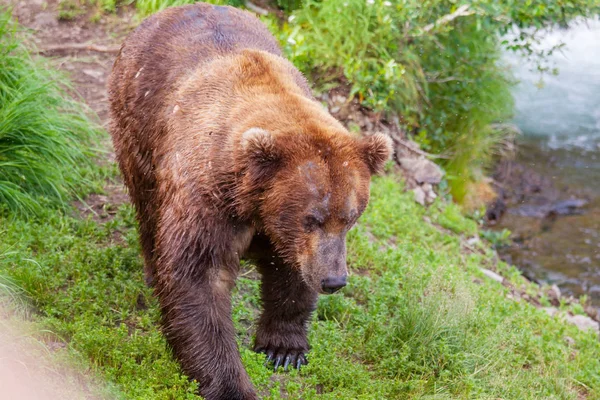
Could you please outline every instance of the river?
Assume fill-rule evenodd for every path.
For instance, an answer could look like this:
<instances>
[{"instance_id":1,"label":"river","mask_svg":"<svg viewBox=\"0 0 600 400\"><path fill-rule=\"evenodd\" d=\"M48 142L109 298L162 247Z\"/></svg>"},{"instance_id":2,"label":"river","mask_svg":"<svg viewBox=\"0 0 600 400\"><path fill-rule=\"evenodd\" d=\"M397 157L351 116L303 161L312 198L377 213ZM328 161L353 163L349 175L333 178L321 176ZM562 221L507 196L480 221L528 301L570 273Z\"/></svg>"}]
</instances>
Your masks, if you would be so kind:
<instances>
[{"instance_id":1,"label":"river","mask_svg":"<svg viewBox=\"0 0 600 400\"><path fill-rule=\"evenodd\" d=\"M563 198L575 196L587 200L579 215L558 216L549 222L533 217L524 217L510 208L497 228L509 228L517 242L501 251L503 257L519 267L529 276L541 282L558 285L564 293L580 296L586 294L596 306L600 306L600 20L589 20L573 26L566 30L556 30L547 34L540 45L547 48L560 41L566 45L561 52L553 54L551 60L559 70L559 75L545 75L541 86L539 73L531 70L531 65L527 65L512 56L507 56L508 63L512 65L515 77L520 81L514 91L516 109L514 123L525 133L518 139L519 147L517 160L550 179L563 194Z\"/></svg>"}]
</instances>

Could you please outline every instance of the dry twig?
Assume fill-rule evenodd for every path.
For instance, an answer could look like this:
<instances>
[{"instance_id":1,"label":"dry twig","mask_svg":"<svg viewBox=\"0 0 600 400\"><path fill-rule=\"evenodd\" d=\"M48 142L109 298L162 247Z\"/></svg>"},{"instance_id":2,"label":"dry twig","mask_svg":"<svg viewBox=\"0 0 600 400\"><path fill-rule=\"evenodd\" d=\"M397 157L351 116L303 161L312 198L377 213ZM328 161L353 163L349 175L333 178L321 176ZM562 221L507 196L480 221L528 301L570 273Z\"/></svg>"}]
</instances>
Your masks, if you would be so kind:
<instances>
[{"instance_id":1,"label":"dry twig","mask_svg":"<svg viewBox=\"0 0 600 400\"><path fill-rule=\"evenodd\" d=\"M59 51L90 51L106 53L118 53L120 49L120 46L105 46L86 43L68 43L64 44L49 46L38 51L42 54Z\"/></svg>"}]
</instances>

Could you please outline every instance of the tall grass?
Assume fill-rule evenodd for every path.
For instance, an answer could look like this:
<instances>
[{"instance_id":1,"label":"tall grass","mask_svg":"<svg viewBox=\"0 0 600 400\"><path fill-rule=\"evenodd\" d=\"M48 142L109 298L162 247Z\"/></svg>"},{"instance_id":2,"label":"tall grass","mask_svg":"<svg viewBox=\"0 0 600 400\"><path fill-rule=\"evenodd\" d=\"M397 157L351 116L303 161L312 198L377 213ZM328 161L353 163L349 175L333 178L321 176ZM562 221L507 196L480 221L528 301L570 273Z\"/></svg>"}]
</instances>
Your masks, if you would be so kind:
<instances>
[{"instance_id":1,"label":"tall grass","mask_svg":"<svg viewBox=\"0 0 600 400\"><path fill-rule=\"evenodd\" d=\"M144 17L162 10L168 7L197 3L199 0L136 0L136 7L140 16ZM229 5L238 7L244 5L244 0L206 0L203 2L219 5Z\"/></svg>"},{"instance_id":2,"label":"tall grass","mask_svg":"<svg viewBox=\"0 0 600 400\"><path fill-rule=\"evenodd\" d=\"M43 205L61 206L79 189L87 184L80 171L91 163L93 154L90 148L93 139L99 132L85 115L84 108L66 93L66 81L62 75L40 61L32 59L23 41L18 36L17 24L12 21L9 12L1 12L0 17L0 206L18 214L37 214Z\"/></svg>"}]
</instances>

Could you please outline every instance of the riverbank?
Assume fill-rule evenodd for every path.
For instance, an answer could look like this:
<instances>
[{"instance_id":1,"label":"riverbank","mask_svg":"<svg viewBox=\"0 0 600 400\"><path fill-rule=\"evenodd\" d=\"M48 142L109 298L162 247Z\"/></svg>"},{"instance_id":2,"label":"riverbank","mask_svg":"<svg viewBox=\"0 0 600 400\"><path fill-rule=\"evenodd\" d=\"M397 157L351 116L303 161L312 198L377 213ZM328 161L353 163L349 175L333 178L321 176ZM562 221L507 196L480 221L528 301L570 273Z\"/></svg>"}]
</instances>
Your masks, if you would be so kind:
<instances>
[{"instance_id":1,"label":"riverbank","mask_svg":"<svg viewBox=\"0 0 600 400\"><path fill-rule=\"evenodd\" d=\"M578 297L586 296L595 307L600 307L600 187L596 183L600 174L598 158L594 153L565 148L550 149L545 141L524 139L515 161L505 161L498 166L494 177L497 183L497 189L503 199L504 215L492 225L494 230L510 229L512 243L499 249L500 256L507 262L518 266L528 278L543 284L558 285L564 294Z\"/></svg>"},{"instance_id":2,"label":"riverbank","mask_svg":"<svg viewBox=\"0 0 600 400\"><path fill-rule=\"evenodd\" d=\"M504 259L518 266L532 279L551 285L556 283L566 295L586 296L596 307L600 306L600 107L600 41L600 20L592 19L575 23L568 29L557 29L544 35L538 46L546 50L563 41L564 47L547 59L548 64L559 69L557 75L546 74L542 77L527 65L507 56L520 83L515 89L516 110L515 123L524 133L517 139L518 149L514 162L503 161L495 172L498 191L505 196L506 214L494 228L512 230L513 245L499 251Z\"/></svg>"}]
</instances>

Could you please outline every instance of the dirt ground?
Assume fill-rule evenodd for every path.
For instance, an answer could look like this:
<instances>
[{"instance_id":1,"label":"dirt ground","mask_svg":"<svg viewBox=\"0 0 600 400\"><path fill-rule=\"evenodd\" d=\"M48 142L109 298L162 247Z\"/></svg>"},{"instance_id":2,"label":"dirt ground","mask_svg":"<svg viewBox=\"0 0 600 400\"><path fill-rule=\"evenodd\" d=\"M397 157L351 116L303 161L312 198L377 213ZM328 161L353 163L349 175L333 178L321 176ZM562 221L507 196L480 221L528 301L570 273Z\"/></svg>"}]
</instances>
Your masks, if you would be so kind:
<instances>
[{"instance_id":1,"label":"dirt ground","mask_svg":"<svg viewBox=\"0 0 600 400\"><path fill-rule=\"evenodd\" d=\"M125 36L134 26L134 10L126 8L120 10L118 15L103 15L98 22L90 22L92 9L72 20L64 21L59 19L58 0L26 0L22 1L8 0L0 0L0 5L12 7L14 16L22 26L30 30L33 41L41 54L52 59L57 67L67 73L72 81L76 92L97 114L102 124L106 126L108 119L108 106L106 84L118 47ZM99 46L101 51L95 51L78 48L82 44Z\"/></svg>"}]
</instances>

